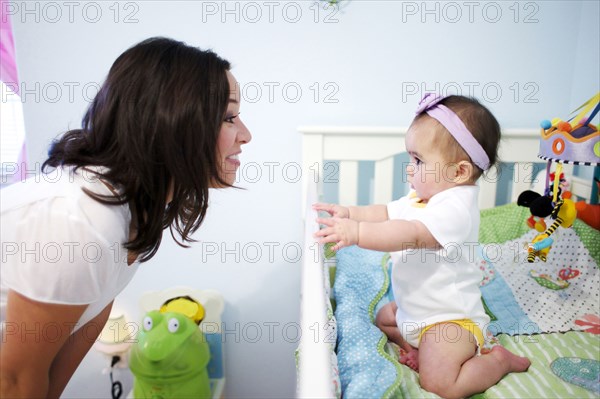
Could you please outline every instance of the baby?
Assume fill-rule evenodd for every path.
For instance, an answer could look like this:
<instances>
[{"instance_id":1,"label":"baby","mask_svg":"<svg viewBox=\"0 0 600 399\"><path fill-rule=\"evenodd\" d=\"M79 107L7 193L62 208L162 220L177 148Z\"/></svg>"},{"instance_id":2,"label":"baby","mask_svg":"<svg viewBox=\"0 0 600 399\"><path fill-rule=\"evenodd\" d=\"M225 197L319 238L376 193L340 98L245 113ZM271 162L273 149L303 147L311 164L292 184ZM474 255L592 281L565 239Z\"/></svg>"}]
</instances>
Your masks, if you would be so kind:
<instances>
[{"instance_id":1,"label":"baby","mask_svg":"<svg viewBox=\"0 0 600 399\"><path fill-rule=\"evenodd\" d=\"M406 172L412 189L408 195L386 205L351 207L319 203L314 205L314 209L328 212L333 217L316 220L324 226L316 235L321 243L334 243L334 251L353 244L368 249L390 252L393 260L392 287L395 301L387 304L377 313L376 324L389 338L404 350L400 362L419 372L420 383L423 388L446 398L461 398L485 391L509 373L526 371L531 364L527 358L517 356L501 346L495 346L484 356L481 351L485 343L485 329L490 320L484 310L479 289L482 274L473 262L473 252L478 239L479 219L477 179L496 162L500 133L499 124L490 111L474 99L461 96L442 97L427 93L422 100L406 137L406 148L411 160Z\"/></svg>"}]
</instances>

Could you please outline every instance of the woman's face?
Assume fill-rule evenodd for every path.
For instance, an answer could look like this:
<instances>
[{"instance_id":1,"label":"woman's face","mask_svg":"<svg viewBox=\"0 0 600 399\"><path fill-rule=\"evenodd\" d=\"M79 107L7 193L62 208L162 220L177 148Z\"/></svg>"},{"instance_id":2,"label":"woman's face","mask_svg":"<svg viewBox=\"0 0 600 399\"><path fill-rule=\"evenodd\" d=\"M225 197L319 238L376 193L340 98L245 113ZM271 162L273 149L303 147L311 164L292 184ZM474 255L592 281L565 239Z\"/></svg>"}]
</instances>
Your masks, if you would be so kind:
<instances>
[{"instance_id":1,"label":"woman's face","mask_svg":"<svg viewBox=\"0 0 600 399\"><path fill-rule=\"evenodd\" d=\"M236 172L240 165L239 156L241 153L241 146L249 142L252 138L251 134L239 117L240 109L240 92L237 81L231 73L227 70L227 75L230 88L230 95L225 118L221 127L217 144L218 158L221 168L221 178L231 185L235 182Z\"/></svg>"}]
</instances>

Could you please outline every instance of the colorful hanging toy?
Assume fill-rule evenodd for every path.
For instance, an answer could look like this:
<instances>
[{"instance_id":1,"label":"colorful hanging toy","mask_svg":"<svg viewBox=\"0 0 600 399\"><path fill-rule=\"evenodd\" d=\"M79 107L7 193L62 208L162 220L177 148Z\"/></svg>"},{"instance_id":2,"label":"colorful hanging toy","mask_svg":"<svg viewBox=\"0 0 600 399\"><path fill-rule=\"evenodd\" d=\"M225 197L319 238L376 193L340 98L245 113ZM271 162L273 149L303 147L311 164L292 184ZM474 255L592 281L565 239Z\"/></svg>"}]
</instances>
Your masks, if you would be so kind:
<instances>
[{"instance_id":1,"label":"colorful hanging toy","mask_svg":"<svg viewBox=\"0 0 600 399\"><path fill-rule=\"evenodd\" d=\"M527 246L528 255L527 259L531 264L538 258L545 263L554 240L551 236L558 227L570 228L577 216L577 205L571 198L571 193L565 190L566 184L562 170L563 164L570 164L596 166L600 164L600 132L591 122L600 109L600 92L573 112L580 112L567 122L555 117L552 121L545 120L541 122L541 137L538 157L547 161L545 190L543 196L531 190L525 191L518 196L517 204L529 208L532 216L526 221L528 225L540 232ZM544 219L549 216L555 221L547 228ZM552 162L556 163L556 168L554 172L550 172ZM592 110L589 118L585 115Z\"/></svg>"}]
</instances>

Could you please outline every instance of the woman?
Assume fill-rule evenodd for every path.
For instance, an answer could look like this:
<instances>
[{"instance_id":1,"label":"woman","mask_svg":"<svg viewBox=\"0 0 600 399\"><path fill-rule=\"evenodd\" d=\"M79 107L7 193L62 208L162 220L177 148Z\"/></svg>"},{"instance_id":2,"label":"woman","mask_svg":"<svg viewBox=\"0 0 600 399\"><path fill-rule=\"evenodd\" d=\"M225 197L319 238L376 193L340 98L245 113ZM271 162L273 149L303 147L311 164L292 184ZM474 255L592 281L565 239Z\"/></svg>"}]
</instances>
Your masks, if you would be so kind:
<instances>
[{"instance_id":1,"label":"woman","mask_svg":"<svg viewBox=\"0 0 600 399\"><path fill-rule=\"evenodd\" d=\"M231 65L211 51L204 51L167 38L150 38L127 50L115 61L105 81L83 119L82 128L70 131L53 143L41 175L1 190L2 279L1 283L3 334L0 362L0 386L2 397L58 397L105 324L115 297L129 282L140 263L152 258L160 246L163 230L167 228L178 244L185 247L204 219L208 205L209 188L233 186L242 145L251 141L251 135L239 117L240 98L236 80L229 71Z\"/></svg>"}]
</instances>

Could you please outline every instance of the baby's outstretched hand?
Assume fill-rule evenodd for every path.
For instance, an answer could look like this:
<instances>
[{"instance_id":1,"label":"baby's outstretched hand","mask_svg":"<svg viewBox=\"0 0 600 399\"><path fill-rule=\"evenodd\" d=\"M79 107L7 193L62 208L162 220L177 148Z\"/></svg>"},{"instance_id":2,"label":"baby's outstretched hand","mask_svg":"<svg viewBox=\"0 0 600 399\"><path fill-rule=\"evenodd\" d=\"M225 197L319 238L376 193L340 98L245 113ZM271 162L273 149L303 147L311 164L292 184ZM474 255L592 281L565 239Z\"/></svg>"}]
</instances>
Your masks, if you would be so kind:
<instances>
[{"instance_id":1,"label":"baby's outstretched hand","mask_svg":"<svg viewBox=\"0 0 600 399\"><path fill-rule=\"evenodd\" d=\"M337 251L344 247L358 244L359 234L359 222L350 219L346 219L335 217L330 218L318 218L317 222L325 226L317 232L316 231L315 236L321 244L330 243L336 244L332 248L333 251Z\"/></svg>"},{"instance_id":2,"label":"baby's outstretched hand","mask_svg":"<svg viewBox=\"0 0 600 399\"><path fill-rule=\"evenodd\" d=\"M328 213L333 217L342 218L349 218L349 213L350 213L348 208L340 205L334 204L319 203L315 203L312 207L318 211L324 211Z\"/></svg>"}]
</instances>

